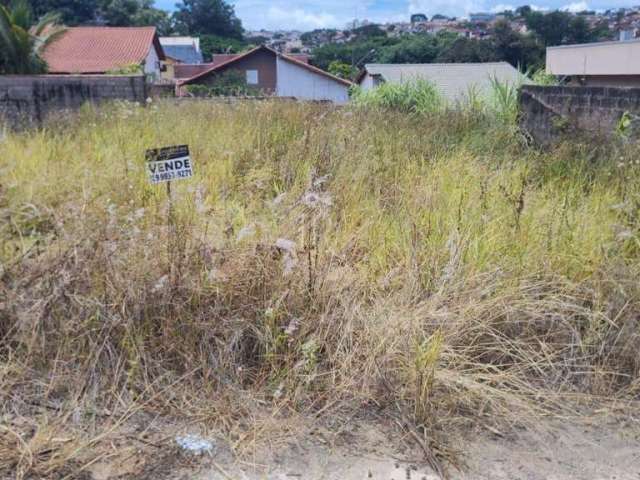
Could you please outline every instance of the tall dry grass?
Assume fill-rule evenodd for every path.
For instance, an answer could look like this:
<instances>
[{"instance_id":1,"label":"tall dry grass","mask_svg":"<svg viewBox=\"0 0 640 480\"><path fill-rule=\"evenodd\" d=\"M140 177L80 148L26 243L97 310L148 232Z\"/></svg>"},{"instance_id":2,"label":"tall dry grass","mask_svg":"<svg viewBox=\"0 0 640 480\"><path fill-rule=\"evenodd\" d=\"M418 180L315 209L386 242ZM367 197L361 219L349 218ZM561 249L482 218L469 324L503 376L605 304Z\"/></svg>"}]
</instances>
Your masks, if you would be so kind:
<instances>
[{"instance_id":1,"label":"tall dry grass","mask_svg":"<svg viewBox=\"0 0 640 480\"><path fill-rule=\"evenodd\" d=\"M269 409L281 420L292 412L325 417L342 411L379 412L392 417L431 453L447 454L438 434L454 426L483 425L493 429L550 412L578 412L582 405L634 404L640 391L639 283L640 172L636 146L594 148L565 144L545 153L526 147L512 128L475 111L420 116L272 102L224 104L207 103L157 104L145 109L123 104L59 120L40 130L7 135L0 144L0 261L0 400L5 422L0 431L0 469L35 475L77 470L89 460L82 455L104 435L96 426L104 414L122 424L136 412L151 411L190 418L235 433L253 423L256 409ZM173 185L172 222L164 187L148 185L143 164L145 148L189 143L197 176ZM45 424L26 421L34 410L45 413ZM48 434L53 429L73 428L67 439Z\"/></svg>"}]
</instances>

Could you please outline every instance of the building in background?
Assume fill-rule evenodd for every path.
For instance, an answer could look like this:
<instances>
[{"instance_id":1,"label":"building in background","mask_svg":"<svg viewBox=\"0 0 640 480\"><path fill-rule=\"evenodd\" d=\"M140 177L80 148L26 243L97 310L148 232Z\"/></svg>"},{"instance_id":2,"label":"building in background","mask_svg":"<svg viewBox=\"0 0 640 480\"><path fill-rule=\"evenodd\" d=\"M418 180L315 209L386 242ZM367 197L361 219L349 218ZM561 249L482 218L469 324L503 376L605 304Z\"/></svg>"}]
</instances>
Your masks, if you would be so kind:
<instances>
[{"instance_id":1,"label":"building in background","mask_svg":"<svg viewBox=\"0 0 640 480\"><path fill-rule=\"evenodd\" d=\"M496 20L496 14L492 13L470 13L469 16L469 21L472 23L490 23Z\"/></svg>"},{"instance_id":2,"label":"building in background","mask_svg":"<svg viewBox=\"0 0 640 480\"><path fill-rule=\"evenodd\" d=\"M179 36L175 37L160 37L160 44L162 45L166 58L164 62L165 68L161 78L168 79L172 79L176 78L175 73L175 64L182 64L198 65L203 63L203 56L200 47L200 39L195 37Z\"/></svg>"},{"instance_id":3,"label":"building in background","mask_svg":"<svg viewBox=\"0 0 640 480\"><path fill-rule=\"evenodd\" d=\"M634 40L548 47L546 57L546 72L558 77L571 85L594 86L640 87L640 38Z\"/></svg>"},{"instance_id":4,"label":"building in background","mask_svg":"<svg viewBox=\"0 0 640 480\"><path fill-rule=\"evenodd\" d=\"M423 23L428 21L428 17L425 14L421 13L415 13L417 14L412 14L410 17L410 23L413 24L419 23Z\"/></svg>"},{"instance_id":5,"label":"building in background","mask_svg":"<svg viewBox=\"0 0 640 480\"><path fill-rule=\"evenodd\" d=\"M151 79L159 79L161 72L161 62L165 60L164 51L160 43L155 27L74 27L68 28L57 38L44 49L43 58L48 66L48 74L86 74L133 73L138 69Z\"/></svg>"},{"instance_id":6,"label":"building in background","mask_svg":"<svg viewBox=\"0 0 640 480\"><path fill-rule=\"evenodd\" d=\"M494 79L503 84L517 86L524 81L522 74L507 62L494 62L492 63L460 63L438 64L367 64L357 77L357 83L364 90L369 90L375 88L383 83L405 83L420 80L431 82L447 101L461 101L472 92L482 95L488 94L492 91Z\"/></svg>"},{"instance_id":7,"label":"building in background","mask_svg":"<svg viewBox=\"0 0 640 480\"><path fill-rule=\"evenodd\" d=\"M246 82L246 86L254 88L262 94L280 97L288 97L302 100L327 101L342 104L348 102L351 82L335 76L291 56L282 54L266 46L260 46L242 54L218 63L214 62L209 67L194 75L178 82L178 91L179 95L186 95L188 85L213 85L219 77L227 72L238 72Z\"/></svg>"},{"instance_id":8,"label":"building in background","mask_svg":"<svg viewBox=\"0 0 640 480\"><path fill-rule=\"evenodd\" d=\"M192 77L223 63L225 63L238 57L243 54L213 54L212 58L212 62L196 64L176 64L174 67L174 78L177 80L184 80ZM311 58L309 54L287 54L287 57L289 57L304 63L309 64Z\"/></svg>"},{"instance_id":9,"label":"building in background","mask_svg":"<svg viewBox=\"0 0 640 480\"><path fill-rule=\"evenodd\" d=\"M160 37L159 40L165 52L166 56L170 57L182 63L190 63L192 64L203 63L203 56L200 47L200 39L196 37L180 36L173 36L171 37Z\"/></svg>"}]
</instances>

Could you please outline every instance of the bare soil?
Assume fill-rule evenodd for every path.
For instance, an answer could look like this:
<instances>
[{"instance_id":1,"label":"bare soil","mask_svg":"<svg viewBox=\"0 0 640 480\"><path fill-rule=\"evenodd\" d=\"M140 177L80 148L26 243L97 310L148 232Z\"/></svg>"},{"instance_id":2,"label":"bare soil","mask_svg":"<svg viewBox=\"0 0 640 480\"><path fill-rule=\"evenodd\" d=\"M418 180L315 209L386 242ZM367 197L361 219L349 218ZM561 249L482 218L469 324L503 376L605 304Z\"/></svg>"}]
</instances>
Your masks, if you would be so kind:
<instances>
[{"instance_id":1,"label":"bare soil","mask_svg":"<svg viewBox=\"0 0 640 480\"><path fill-rule=\"evenodd\" d=\"M211 454L195 455L183 452L175 444L172 434L158 444L150 440L146 449L143 444L126 459L119 456L95 463L88 469L89 477L96 480L129 479L216 480L359 480L369 479L394 480L433 480L440 478L425 463L419 450L410 447L397 433L380 424L373 425L366 423L357 423L337 434L318 428L308 432L304 437L295 437L247 452L240 458L232 454L227 443L219 439L213 439L214 449ZM509 434L498 431L477 430L456 434L453 447L460 452L460 467L448 467L448 478L464 480L486 479L559 480L577 479L640 480L640 419L632 418L621 419L598 416L591 418L540 421L536 429L514 429Z\"/></svg>"}]
</instances>

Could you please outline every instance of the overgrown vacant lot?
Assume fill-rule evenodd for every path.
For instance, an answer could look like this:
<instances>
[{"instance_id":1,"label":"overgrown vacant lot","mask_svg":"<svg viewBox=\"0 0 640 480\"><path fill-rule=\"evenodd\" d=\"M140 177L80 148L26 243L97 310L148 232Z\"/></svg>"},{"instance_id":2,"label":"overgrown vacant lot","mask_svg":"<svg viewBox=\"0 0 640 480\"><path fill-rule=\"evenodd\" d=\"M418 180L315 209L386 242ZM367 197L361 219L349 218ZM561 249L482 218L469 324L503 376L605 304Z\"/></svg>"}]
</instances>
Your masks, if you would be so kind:
<instances>
[{"instance_id":1,"label":"overgrown vacant lot","mask_svg":"<svg viewBox=\"0 0 640 480\"><path fill-rule=\"evenodd\" d=\"M446 465L454 456L447 434L478 425L501 430L534 423L541 414L576 415L588 409L636 409L640 390L640 167L637 147L613 144L595 148L564 144L544 153L526 146L517 129L476 111L422 116L271 102L203 104L116 105L54 122L39 131L7 134L0 143L0 472L20 477L73 476L106 455L104 444L125 448L117 440L129 423L149 415L206 426L227 438L235 456L264 439L273 442L307 417L331 427L335 418L390 418L411 442L420 442L432 464ZM171 209L164 186L149 185L144 163L144 149L185 143L191 148L196 177L173 184Z\"/></svg>"}]
</instances>

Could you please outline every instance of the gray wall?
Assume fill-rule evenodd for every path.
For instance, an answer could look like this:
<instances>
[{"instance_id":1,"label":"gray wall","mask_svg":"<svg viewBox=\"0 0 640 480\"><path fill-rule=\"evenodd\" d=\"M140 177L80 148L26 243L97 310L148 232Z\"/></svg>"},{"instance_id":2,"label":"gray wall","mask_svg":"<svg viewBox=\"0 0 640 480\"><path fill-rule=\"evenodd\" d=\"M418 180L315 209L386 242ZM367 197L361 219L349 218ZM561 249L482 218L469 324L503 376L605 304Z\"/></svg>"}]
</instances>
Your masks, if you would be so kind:
<instances>
[{"instance_id":1,"label":"gray wall","mask_svg":"<svg viewBox=\"0 0 640 480\"><path fill-rule=\"evenodd\" d=\"M104 101L118 99L140 102L144 102L146 95L146 88L144 76L120 76L48 75L40 76L0 76L0 119L4 118L10 126L15 126L30 123L41 123L50 114L57 111L78 108L86 102L97 103Z\"/></svg>"},{"instance_id":2,"label":"gray wall","mask_svg":"<svg viewBox=\"0 0 640 480\"><path fill-rule=\"evenodd\" d=\"M630 87L640 87L640 75L606 75L600 76L594 75L592 76L582 76L570 77L569 85L574 86L614 87L621 87L625 88Z\"/></svg>"},{"instance_id":3,"label":"gray wall","mask_svg":"<svg viewBox=\"0 0 640 480\"><path fill-rule=\"evenodd\" d=\"M542 145L547 145L566 137L576 138L603 139L613 135L623 114L627 112L633 115L640 115L640 88L594 87L544 86L524 85L520 90L521 128L532 137L535 142Z\"/></svg>"}]
</instances>

